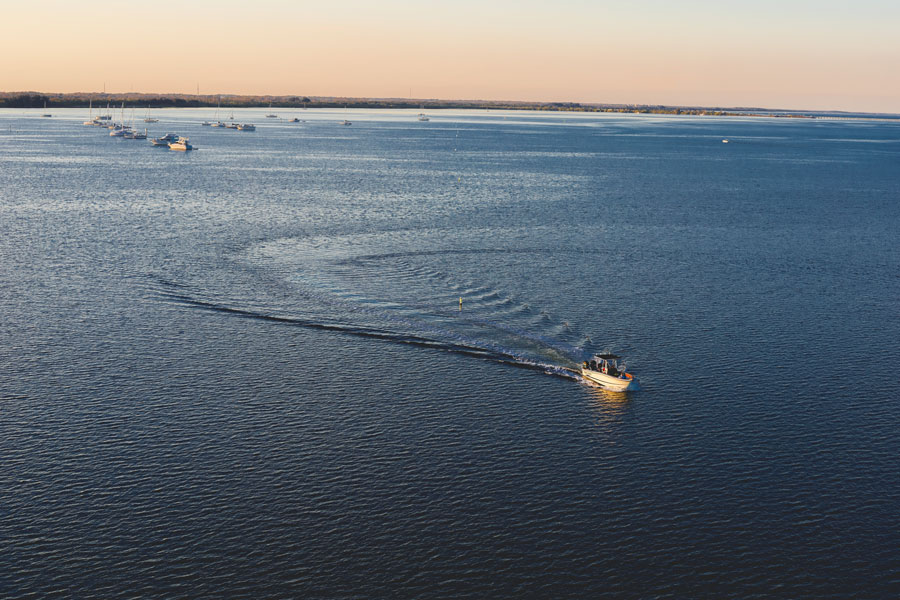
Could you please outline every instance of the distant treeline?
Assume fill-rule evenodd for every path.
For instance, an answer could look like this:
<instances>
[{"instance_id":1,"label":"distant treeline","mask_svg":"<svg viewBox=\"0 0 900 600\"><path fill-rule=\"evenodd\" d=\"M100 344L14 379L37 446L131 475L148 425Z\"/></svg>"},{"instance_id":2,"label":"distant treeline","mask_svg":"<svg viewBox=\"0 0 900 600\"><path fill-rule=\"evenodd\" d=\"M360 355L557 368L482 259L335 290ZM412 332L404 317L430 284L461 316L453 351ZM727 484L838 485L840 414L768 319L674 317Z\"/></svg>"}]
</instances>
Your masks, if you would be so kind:
<instances>
[{"instance_id":1,"label":"distant treeline","mask_svg":"<svg viewBox=\"0 0 900 600\"><path fill-rule=\"evenodd\" d=\"M673 107L658 105L587 104L569 102L540 102L416 99L388 98L384 99L291 96L199 95L126 93L122 94L84 93L49 94L30 92L0 92L0 108L86 108L92 103L95 108L108 105L115 106L160 108L211 107L219 106L228 108L270 107L274 109L325 108L414 109L464 109L596 112L733 116L753 116L754 112L764 113L764 109L742 109L738 112L733 109L690 107ZM780 114L779 116L806 116L798 115Z\"/></svg>"}]
</instances>

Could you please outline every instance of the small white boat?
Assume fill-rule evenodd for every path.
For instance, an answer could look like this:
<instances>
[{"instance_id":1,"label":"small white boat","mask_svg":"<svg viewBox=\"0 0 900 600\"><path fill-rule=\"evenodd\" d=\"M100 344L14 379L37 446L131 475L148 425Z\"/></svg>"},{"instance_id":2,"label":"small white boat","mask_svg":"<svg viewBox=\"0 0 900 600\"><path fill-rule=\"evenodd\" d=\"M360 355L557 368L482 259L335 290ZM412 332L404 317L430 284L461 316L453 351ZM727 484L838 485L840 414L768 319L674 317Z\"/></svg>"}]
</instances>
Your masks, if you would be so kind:
<instances>
[{"instance_id":1,"label":"small white boat","mask_svg":"<svg viewBox=\"0 0 900 600\"><path fill-rule=\"evenodd\" d=\"M180 137L174 142L170 142L168 146L170 150L185 151L189 151L193 149L193 146L189 143L189 138L184 137Z\"/></svg>"},{"instance_id":2,"label":"small white boat","mask_svg":"<svg viewBox=\"0 0 900 600\"><path fill-rule=\"evenodd\" d=\"M164 136L156 138L151 139L150 142L153 146L163 146L168 147L169 142L174 142L178 140L178 136L173 133L166 133Z\"/></svg>"},{"instance_id":3,"label":"small white boat","mask_svg":"<svg viewBox=\"0 0 900 600\"><path fill-rule=\"evenodd\" d=\"M132 129L126 126L118 126L110 128L109 136L114 137L124 137L128 134L133 133Z\"/></svg>"},{"instance_id":4,"label":"small white boat","mask_svg":"<svg viewBox=\"0 0 900 600\"><path fill-rule=\"evenodd\" d=\"M255 125L251 124L241 124L237 126L237 129L243 131L255 131L256 129Z\"/></svg>"},{"instance_id":5,"label":"small white boat","mask_svg":"<svg viewBox=\"0 0 900 600\"><path fill-rule=\"evenodd\" d=\"M420 121L428 121L431 119L424 113L420 113L417 118L419 122Z\"/></svg>"},{"instance_id":6,"label":"small white boat","mask_svg":"<svg viewBox=\"0 0 900 600\"><path fill-rule=\"evenodd\" d=\"M212 126L212 123L208 121L205 121L201 123L201 126Z\"/></svg>"},{"instance_id":7,"label":"small white boat","mask_svg":"<svg viewBox=\"0 0 900 600\"><path fill-rule=\"evenodd\" d=\"M97 122L93 116L92 111L92 98L89 101L89 120L83 122L83 125L88 126L93 126L97 125Z\"/></svg>"},{"instance_id":8,"label":"small white boat","mask_svg":"<svg viewBox=\"0 0 900 600\"><path fill-rule=\"evenodd\" d=\"M618 362L621 357L608 353L593 356L589 361L583 362L581 373L584 378L612 391L631 391L640 389L637 379L631 373L627 372L625 365Z\"/></svg>"},{"instance_id":9,"label":"small white boat","mask_svg":"<svg viewBox=\"0 0 900 600\"><path fill-rule=\"evenodd\" d=\"M730 140L728 139L724 139L723 138L722 143L730 143Z\"/></svg>"},{"instance_id":10,"label":"small white boat","mask_svg":"<svg viewBox=\"0 0 900 600\"><path fill-rule=\"evenodd\" d=\"M125 133L123 137L126 139L133 139L138 140L147 139L147 132L146 128L144 132L140 132L135 130L131 130Z\"/></svg>"},{"instance_id":11,"label":"small white boat","mask_svg":"<svg viewBox=\"0 0 900 600\"><path fill-rule=\"evenodd\" d=\"M348 126L352 125L352 123L346 119L341 122L341 125Z\"/></svg>"},{"instance_id":12,"label":"small white boat","mask_svg":"<svg viewBox=\"0 0 900 600\"><path fill-rule=\"evenodd\" d=\"M277 118L277 115L275 114L268 114L264 116L267 118Z\"/></svg>"},{"instance_id":13,"label":"small white boat","mask_svg":"<svg viewBox=\"0 0 900 600\"><path fill-rule=\"evenodd\" d=\"M112 117L110 111L110 106L108 102L107 107L107 114L103 115L99 115L98 117L94 118L99 121L111 121Z\"/></svg>"}]
</instances>

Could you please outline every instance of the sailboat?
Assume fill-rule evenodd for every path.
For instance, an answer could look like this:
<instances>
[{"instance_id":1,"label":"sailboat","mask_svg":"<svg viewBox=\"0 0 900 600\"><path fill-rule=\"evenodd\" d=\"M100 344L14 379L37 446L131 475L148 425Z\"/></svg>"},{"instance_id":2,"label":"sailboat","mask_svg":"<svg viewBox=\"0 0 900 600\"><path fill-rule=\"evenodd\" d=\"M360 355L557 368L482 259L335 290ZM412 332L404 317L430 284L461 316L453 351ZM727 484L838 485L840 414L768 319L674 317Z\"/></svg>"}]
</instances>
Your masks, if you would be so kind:
<instances>
[{"instance_id":1,"label":"sailboat","mask_svg":"<svg viewBox=\"0 0 900 600\"><path fill-rule=\"evenodd\" d=\"M420 112L418 115L417 120L420 121L429 121L430 119L424 112ZM424 105L420 105L420 110L424 110Z\"/></svg>"},{"instance_id":2,"label":"sailboat","mask_svg":"<svg viewBox=\"0 0 900 600\"><path fill-rule=\"evenodd\" d=\"M110 131L109 135L113 137L125 137L126 134L133 133L133 128L125 124L124 110L125 104L123 100L121 111L121 122L109 126Z\"/></svg>"},{"instance_id":3,"label":"sailboat","mask_svg":"<svg viewBox=\"0 0 900 600\"><path fill-rule=\"evenodd\" d=\"M135 110L133 106L132 110L131 121L123 137L126 139L147 139L147 130L140 132L134 129Z\"/></svg>"},{"instance_id":4,"label":"sailboat","mask_svg":"<svg viewBox=\"0 0 900 600\"><path fill-rule=\"evenodd\" d=\"M215 114L215 122L211 124L206 122L203 123L203 125L209 125L213 127L226 127L226 124L224 122L220 121L218 116L219 114L220 103L220 99L217 99L217 106Z\"/></svg>"},{"instance_id":5,"label":"sailboat","mask_svg":"<svg viewBox=\"0 0 900 600\"><path fill-rule=\"evenodd\" d=\"M52 117L52 115L53 114L45 113L41 115L42 117L47 118ZM44 110L46 110L47 106L46 100L44 103Z\"/></svg>"},{"instance_id":6,"label":"sailboat","mask_svg":"<svg viewBox=\"0 0 900 600\"><path fill-rule=\"evenodd\" d=\"M277 115L273 113L269 112L271 113L265 115L266 118L277 118ZM272 103L270 103L269 108L270 112L272 108Z\"/></svg>"},{"instance_id":7,"label":"sailboat","mask_svg":"<svg viewBox=\"0 0 900 600\"><path fill-rule=\"evenodd\" d=\"M83 122L83 125L89 126L93 126L97 125L97 123L93 117L92 110L92 100L93 99L89 100L89 120Z\"/></svg>"},{"instance_id":8,"label":"sailboat","mask_svg":"<svg viewBox=\"0 0 900 600\"><path fill-rule=\"evenodd\" d=\"M150 114L150 106L148 105L147 113L145 118L144 121L146 123L154 123L159 122L159 120L151 117Z\"/></svg>"}]
</instances>

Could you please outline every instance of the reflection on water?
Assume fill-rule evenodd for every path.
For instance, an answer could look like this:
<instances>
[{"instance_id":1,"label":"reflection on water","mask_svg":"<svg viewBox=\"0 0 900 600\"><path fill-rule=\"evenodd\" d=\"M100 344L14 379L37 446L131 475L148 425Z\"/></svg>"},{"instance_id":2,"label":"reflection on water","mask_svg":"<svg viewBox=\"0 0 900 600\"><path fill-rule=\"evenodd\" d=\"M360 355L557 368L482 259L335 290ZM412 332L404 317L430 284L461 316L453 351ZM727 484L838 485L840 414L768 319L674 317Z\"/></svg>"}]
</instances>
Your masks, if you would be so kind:
<instances>
[{"instance_id":1,"label":"reflection on water","mask_svg":"<svg viewBox=\"0 0 900 600\"><path fill-rule=\"evenodd\" d=\"M603 426L622 421L632 405L632 399L630 393L610 391L595 384L585 382L585 388L591 396L591 402L596 412L597 418L597 426Z\"/></svg>"}]
</instances>

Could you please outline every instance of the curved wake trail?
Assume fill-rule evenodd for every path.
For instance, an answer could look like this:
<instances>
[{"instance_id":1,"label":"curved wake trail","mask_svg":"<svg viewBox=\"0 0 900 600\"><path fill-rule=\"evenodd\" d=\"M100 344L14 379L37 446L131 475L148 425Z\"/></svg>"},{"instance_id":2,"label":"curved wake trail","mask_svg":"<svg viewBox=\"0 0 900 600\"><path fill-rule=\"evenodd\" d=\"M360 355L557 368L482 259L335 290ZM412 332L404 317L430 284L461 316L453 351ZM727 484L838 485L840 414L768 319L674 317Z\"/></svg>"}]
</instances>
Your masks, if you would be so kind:
<instances>
[{"instance_id":1,"label":"curved wake trail","mask_svg":"<svg viewBox=\"0 0 900 600\"><path fill-rule=\"evenodd\" d=\"M570 368L525 358L507 350L496 347L492 344L480 344L471 340L453 342L417 335L393 332L389 330L363 326L325 323L302 318L274 315L247 309L231 307L219 303L198 299L184 293L157 290L157 294L166 300L189 307L246 318L290 325L323 331L328 331L361 337L440 350L488 360L507 365L572 379L579 379L577 372ZM463 340L462 336L430 326L425 327L437 333ZM426 325L418 322L419 327Z\"/></svg>"}]
</instances>

